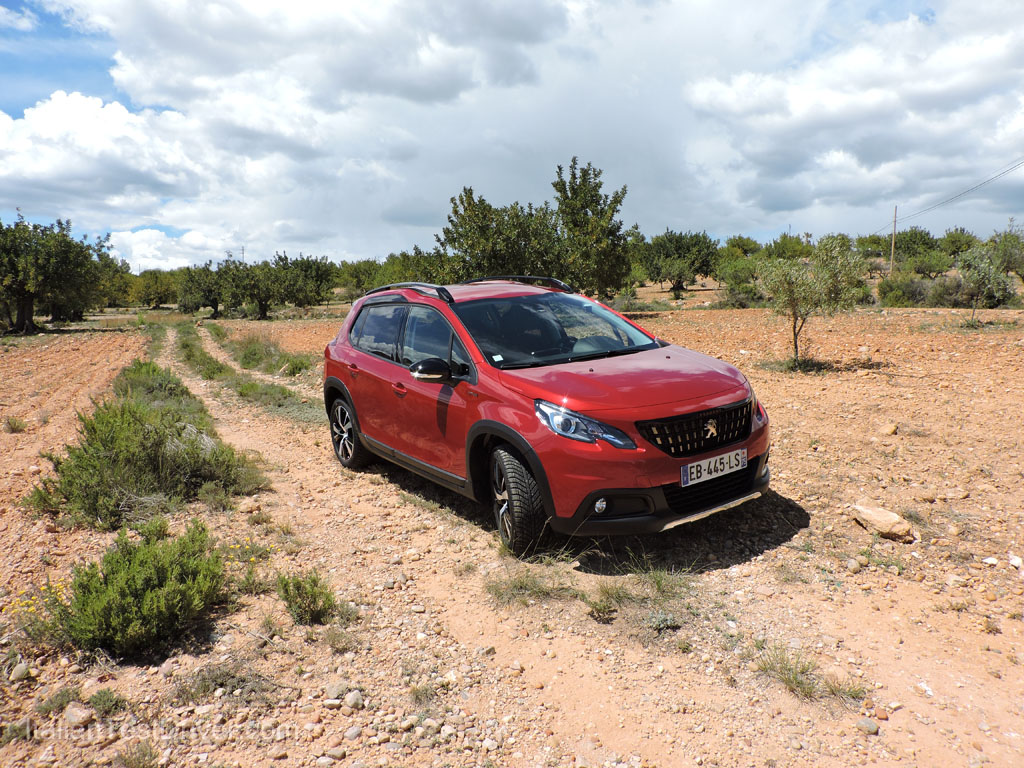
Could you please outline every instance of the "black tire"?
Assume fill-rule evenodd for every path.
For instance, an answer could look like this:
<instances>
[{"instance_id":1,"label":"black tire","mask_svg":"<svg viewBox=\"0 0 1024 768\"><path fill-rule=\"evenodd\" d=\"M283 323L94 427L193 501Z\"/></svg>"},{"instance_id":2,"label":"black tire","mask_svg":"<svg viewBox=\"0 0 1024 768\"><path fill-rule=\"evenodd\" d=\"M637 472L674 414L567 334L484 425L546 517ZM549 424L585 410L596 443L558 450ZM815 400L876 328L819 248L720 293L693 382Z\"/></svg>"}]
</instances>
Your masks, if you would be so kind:
<instances>
[{"instance_id":1,"label":"black tire","mask_svg":"<svg viewBox=\"0 0 1024 768\"><path fill-rule=\"evenodd\" d=\"M503 446L493 450L490 462L489 483L495 520L501 541L517 556L527 554L538 546L546 524L546 517L540 491L535 479L519 457Z\"/></svg>"},{"instance_id":2,"label":"black tire","mask_svg":"<svg viewBox=\"0 0 1024 768\"><path fill-rule=\"evenodd\" d=\"M343 466L350 469L357 469L366 465L371 459L370 453L360 442L356 425L354 410L344 399L338 398L331 405L329 417L332 443L336 457Z\"/></svg>"}]
</instances>

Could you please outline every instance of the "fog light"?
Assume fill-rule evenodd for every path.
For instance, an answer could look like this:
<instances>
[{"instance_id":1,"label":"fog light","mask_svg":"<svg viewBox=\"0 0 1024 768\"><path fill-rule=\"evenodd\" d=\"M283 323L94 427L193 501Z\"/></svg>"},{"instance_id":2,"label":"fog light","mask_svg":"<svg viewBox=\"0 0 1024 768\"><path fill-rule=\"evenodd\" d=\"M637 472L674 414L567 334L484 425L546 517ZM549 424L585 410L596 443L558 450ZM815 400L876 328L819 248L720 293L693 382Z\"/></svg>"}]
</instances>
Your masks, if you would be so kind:
<instances>
[{"instance_id":1,"label":"fog light","mask_svg":"<svg viewBox=\"0 0 1024 768\"><path fill-rule=\"evenodd\" d=\"M596 514L603 514L607 507L607 502L604 498L600 498L595 502L594 506L594 510Z\"/></svg>"}]
</instances>

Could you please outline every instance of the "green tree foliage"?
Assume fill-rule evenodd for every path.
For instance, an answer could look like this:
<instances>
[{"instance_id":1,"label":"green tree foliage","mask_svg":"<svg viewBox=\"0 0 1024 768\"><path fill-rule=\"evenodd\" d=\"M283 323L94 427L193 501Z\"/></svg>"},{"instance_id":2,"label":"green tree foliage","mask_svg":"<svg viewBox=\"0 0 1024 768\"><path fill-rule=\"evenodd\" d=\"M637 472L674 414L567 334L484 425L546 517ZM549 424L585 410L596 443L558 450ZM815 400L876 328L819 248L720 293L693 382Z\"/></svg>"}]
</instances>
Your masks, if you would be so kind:
<instances>
[{"instance_id":1,"label":"green tree foliage","mask_svg":"<svg viewBox=\"0 0 1024 768\"><path fill-rule=\"evenodd\" d=\"M440 282L456 282L473 277L494 274L524 274L557 275L560 248L554 212L547 203L537 208L530 204L524 207L517 202L498 208L477 196L471 188L464 188L458 197L451 199L452 208L441 234L436 236L437 247L429 256L419 253L431 279Z\"/></svg>"},{"instance_id":2,"label":"green tree foliage","mask_svg":"<svg viewBox=\"0 0 1024 768\"><path fill-rule=\"evenodd\" d=\"M948 257L951 261L956 262L960 254L968 250L980 241L977 237L962 227L958 227L951 229L947 229L944 235L938 239L938 247L940 251Z\"/></svg>"},{"instance_id":3,"label":"green tree foliage","mask_svg":"<svg viewBox=\"0 0 1024 768\"><path fill-rule=\"evenodd\" d=\"M889 239L877 234L863 236L857 236L853 247L865 264L869 277L882 274L888 267L891 243Z\"/></svg>"},{"instance_id":4,"label":"green tree foliage","mask_svg":"<svg viewBox=\"0 0 1024 768\"><path fill-rule=\"evenodd\" d=\"M1006 230L995 233L989 241L993 248L995 257L1001 270L1007 273L1013 272L1024 282L1024 227L1015 224L1015 220L1011 218Z\"/></svg>"},{"instance_id":5,"label":"green tree foliage","mask_svg":"<svg viewBox=\"0 0 1024 768\"><path fill-rule=\"evenodd\" d=\"M1013 289L1001 262L1000 255L997 245L991 242L977 245L960 255L959 269L963 283L963 292L969 300L972 311L969 325L976 325L975 317L978 306L994 307L1004 303L1013 295Z\"/></svg>"},{"instance_id":6,"label":"green tree foliage","mask_svg":"<svg viewBox=\"0 0 1024 768\"><path fill-rule=\"evenodd\" d=\"M156 309L163 305L175 302L178 296L178 289L175 278L170 272L158 269L151 269L143 271L139 276L137 300L139 304Z\"/></svg>"},{"instance_id":7,"label":"green tree foliage","mask_svg":"<svg viewBox=\"0 0 1024 768\"><path fill-rule=\"evenodd\" d=\"M895 260L897 264L903 264L914 258L938 249L938 242L927 229L915 226L909 229L897 232L895 236Z\"/></svg>"},{"instance_id":8,"label":"green tree foliage","mask_svg":"<svg viewBox=\"0 0 1024 768\"><path fill-rule=\"evenodd\" d=\"M727 306L745 308L761 304L764 300L764 296L756 282L759 266L761 262L760 257L744 255L739 248L727 246L719 250L719 259L716 269L717 278L726 286L723 301Z\"/></svg>"},{"instance_id":9,"label":"green tree foliage","mask_svg":"<svg viewBox=\"0 0 1024 768\"><path fill-rule=\"evenodd\" d=\"M13 330L20 333L31 333L38 330L33 317L38 309L47 311L55 321L80 319L85 310L100 303L100 263L93 257L107 252L109 242L103 238L92 245L71 235L71 222L59 219L49 226L29 223L20 215L11 225L0 224L0 315Z\"/></svg>"},{"instance_id":10,"label":"green tree foliage","mask_svg":"<svg viewBox=\"0 0 1024 768\"><path fill-rule=\"evenodd\" d=\"M712 274L718 253L718 242L709 237L705 232L696 233L690 231L683 233L667 230L663 234L653 237L651 241L651 248L654 253L653 259L659 266L659 274L671 283L673 290L681 290L695 282L698 276L708 276Z\"/></svg>"},{"instance_id":11,"label":"green tree foliage","mask_svg":"<svg viewBox=\"0 0 1024 768\"><path fill-rule=\"evenodd\" d=\"M585 292L602 296L614 294L623 284L629 273L630 267L623 224L618 215L628 188L624 186L609 195L602 192L601 170L593 167L589 162L582 169L574 156L566 173L562 166L558 166L556 180L551 184L555 191L555 215L562 244L558 269L550 273L569 282Z\"/></svg>"},{"instance_id":12,"label":"green tree foliage","mask_svg":"<svg viewBox=\"0 0 1024 768\"><path fill-rule=\"evenodd\" d=\"M377 277L381 267L381 263L373 259L364 259L353 262L342 262L339 266L336 273L337 284L346 290L347 295L350 299L363 294L368 290L382 283Z\"/></svg>"},{"instance_id":13,"label":"green tree foliage","mask_svg":"<svg viewBox=\"0 0 1024 768\"><path fill-rule=\"evenodd\" d=\"M762 254L765 258L772 260L778 259L795 260L809 259L814 251L814 246L797 236L789 234L782 234L774 240L765 245Z\"/></svg>"},{"instance_id":14,"label":"green tree foliage","mask_svg":"<svg viewBox=\"0 0 1024 768\"><path fill-rule=\"evenodd\" d=\"M905 264L906 268L915 273L933 280L953 267L951 258L940 250L935 249L916 254L908 259Z\"/></svg>"},{"instance_id":15,"label":"green tree foliage","mask_svg":"<svg viewBox=\"0 0 1024 768\"><path fill-rule=\"evenodd\" d=\"M741 235L734 235L727 239L725 245L726 248L734 249L747 257L752 256L762 250L762 245L752 238Z\"/></svg>"},{"instance_id":16,"label":"green tree foliage","mask_svg":"<svg viewBox=\"0 0 1024 768\"><path fill-rule=\"evenodd\" d=\"M300 254L297 259L290 259L286 252L275 254L274 265L280 272L283 290L280 299L302 308L328 302L335 280L335 269L325 256L317 258Z\"/></svg>"},{"instance_id":17,"label":"green tree foliage","mask_svg":"<svg viewBox=\"0 0 1024 768\"><path fill-rule=\"evenodd\" d=\"M775 312L790 317L795 366L800 366L799 336L808 318L816 313L831 315L854 306L861 291L863 266L860 257L852 250L850 238L845 235L828 235L820 239L808 260L785 258L766 259L758 273L764 290L769 296Z\"/></svg>"},{"instance_id":18,"label":"green tree foliage","mask_svg":"<svg viewBox=\"0 0 1024 768\"><path fill-rule=\"evenodd\" d=\"M193 313L204 307L210 307L212 311L211 318L215 319L220 317L220 308L223 290L222 281L219 271L213 269L211 261L201 266L185 268L182 272L178 287L178 305L180 310L187 313Z\"/></svg>"},{"instance_id":19,"label":"green tree foliage","mask_svg":"<svg viewBox=\"0 0 1024 768\"><path fill-rule=\"evenodd\" d=\"M108 250L109 241L103 241L103 249L96 252L97 260L98 281L97 285L98 305L104 307L125 307L130 306L136 290L135 285L137 278L131 272L131 266L127 261L112 257Z\"/></svg>"}]
</instances>

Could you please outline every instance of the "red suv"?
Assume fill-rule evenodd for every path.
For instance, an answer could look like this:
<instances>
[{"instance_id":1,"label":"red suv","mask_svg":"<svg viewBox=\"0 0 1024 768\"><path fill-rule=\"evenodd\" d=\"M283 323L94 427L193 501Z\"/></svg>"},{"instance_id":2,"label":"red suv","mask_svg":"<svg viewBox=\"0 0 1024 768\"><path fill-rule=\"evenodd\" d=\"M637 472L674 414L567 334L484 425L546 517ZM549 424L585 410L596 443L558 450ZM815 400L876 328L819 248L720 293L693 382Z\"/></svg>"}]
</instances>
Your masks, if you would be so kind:
<instances>
[{"instance_id":1,"label":"red suv","mask_svg":"<svg viewBox=\"0 0 1024 768\"><path fill-rule=\"evenodd\" d=\"M769 487L769 429L767 416L745 377L732 365L656 338L607 307L550 278L502 276L445 286L406 282L374 289L356 302L335 339L325 349L324 395L335 453L344 466L356 469L379 455L445 487L492 506L500 538L517 554L534 547L546 527L567 535L658 532L756 498Z\"/></svg>"}]
</instances>

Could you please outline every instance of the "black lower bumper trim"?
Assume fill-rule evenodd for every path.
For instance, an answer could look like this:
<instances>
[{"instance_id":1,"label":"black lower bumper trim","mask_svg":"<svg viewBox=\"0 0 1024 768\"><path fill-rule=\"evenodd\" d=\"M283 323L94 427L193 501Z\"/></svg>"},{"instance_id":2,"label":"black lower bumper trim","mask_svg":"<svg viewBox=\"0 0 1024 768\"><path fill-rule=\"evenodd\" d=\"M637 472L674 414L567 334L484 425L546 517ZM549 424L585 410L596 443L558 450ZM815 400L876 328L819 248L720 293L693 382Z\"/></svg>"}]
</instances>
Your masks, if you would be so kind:
<instances>
[{"instance_id":1,"label":"black lower bumper trim","mask_svg":"<svg viewBox=\"0 0 1024 768\"><path fill-rule=\"evenodd\" d=\"M572 517L550 517L549 524L554 531L567 535L596 536L602 535L655 533L683 524L695 521L754 499L764 493L769 487L770 477L766 455L751 459L746 470L727 475L687 488L674 484L650 488L606 489L589 494ZM594 504L603 498L608 506L602 515L594 512Z\"/></svg>"}]
</instances>

